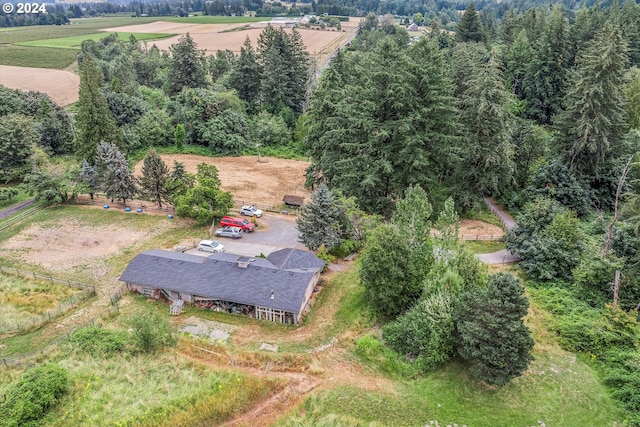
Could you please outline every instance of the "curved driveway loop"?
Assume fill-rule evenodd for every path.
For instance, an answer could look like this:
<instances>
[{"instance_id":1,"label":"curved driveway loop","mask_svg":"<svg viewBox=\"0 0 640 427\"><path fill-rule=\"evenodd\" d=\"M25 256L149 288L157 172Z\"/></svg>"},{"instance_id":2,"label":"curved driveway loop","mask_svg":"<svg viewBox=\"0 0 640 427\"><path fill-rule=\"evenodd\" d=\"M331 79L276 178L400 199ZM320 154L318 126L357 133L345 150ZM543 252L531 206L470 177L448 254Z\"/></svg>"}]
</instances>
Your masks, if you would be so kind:
<instances>
[{"instance_id":1,"label":"curved driveway loop","mask_svg":"<svg viewBox=\"0 0 640 427\"><path fill-rule=\"evenodd\" d=\"M291 216L269 213L265 213L262 217L256 219L258 227L253 233L244 233L242 238L236 240L225 238L215 238L225 246L225 252L235 254L254 257L261 254L266 256L279 249L288 248L307 249L304 245L298 241L298 231L296 227L295 216ZM200 252L195 249L191 249L186 253L199 254L205 256L210 254L206 252Z\"/></svg>"}]
</instances>

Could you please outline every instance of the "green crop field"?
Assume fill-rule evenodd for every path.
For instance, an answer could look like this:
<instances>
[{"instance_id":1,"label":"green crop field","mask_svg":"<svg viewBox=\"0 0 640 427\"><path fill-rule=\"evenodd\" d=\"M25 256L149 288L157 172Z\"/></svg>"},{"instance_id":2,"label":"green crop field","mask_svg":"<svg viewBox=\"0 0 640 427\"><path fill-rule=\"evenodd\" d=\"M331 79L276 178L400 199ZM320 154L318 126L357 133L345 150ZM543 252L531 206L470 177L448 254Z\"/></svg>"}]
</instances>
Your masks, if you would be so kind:
<instances>
[{"instance_id":1,"label":"green crop field","mask_svg":"<svg viewBox=\"0 0 640 427\"><path fill-rule=\"evenodd\" d=\"M83 41L88 40L98 41L108 36L111 33L105 32L99 32L101 33L96 33L58 38L53 38L20 42L14 44L21 46L39 47L65 49L79 49ZM175 34L153 33L134 33L127 32L123 33L116 33L119 39L124 40L128 40L132 35L138 40L154 40L172 36Z\"/></svg>"},{"instance_id":2,"label":"green crop field","mask_svg":"<svg viewBox=\"0 0 640 427\"><path fill-rule=\"evenodd\" d=\"M63 69L67 67L76 60L77 51L69 49L59 49L36 47L9 45L0 45L0 65L43 68L54 69Z\"/></svg>"}]
</instances>

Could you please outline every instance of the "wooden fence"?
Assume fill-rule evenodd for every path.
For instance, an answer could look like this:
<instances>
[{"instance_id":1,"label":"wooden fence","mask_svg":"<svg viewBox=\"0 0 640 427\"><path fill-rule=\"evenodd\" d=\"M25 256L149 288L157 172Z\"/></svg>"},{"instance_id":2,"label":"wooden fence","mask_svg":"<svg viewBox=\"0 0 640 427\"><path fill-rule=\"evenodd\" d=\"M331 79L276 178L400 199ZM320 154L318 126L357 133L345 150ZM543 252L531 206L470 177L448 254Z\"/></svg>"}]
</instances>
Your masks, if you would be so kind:
<instances>
[{"instance_id":1,"label":"wooden fence","mask_svg":"<svg viewBox=\"0 0 640 427\"><path fill-rule=\"evenodd\" d=\"M29 217L34 215L47 207L50 204L43 202L32 204L32 205L25 209L19 211L15 214L11 215L4 219L0 221L0 231L1 231L12 226Z\"/></svg>"},{"instance_id":2,"label":"wooden fence","mask_svg":"<svg viewBox=\"0 0 640 427\"><path fill-rule=\"evenodd\" d=\"M234 207L238 209L245 205L254 206L264 212L270 212L286 214L291 215L298 215L299 211L299 208L290 208L283 204L279 205L268 205L258 204L250 202L238 200L234 200Z\"/></svg>"}]
</instances>

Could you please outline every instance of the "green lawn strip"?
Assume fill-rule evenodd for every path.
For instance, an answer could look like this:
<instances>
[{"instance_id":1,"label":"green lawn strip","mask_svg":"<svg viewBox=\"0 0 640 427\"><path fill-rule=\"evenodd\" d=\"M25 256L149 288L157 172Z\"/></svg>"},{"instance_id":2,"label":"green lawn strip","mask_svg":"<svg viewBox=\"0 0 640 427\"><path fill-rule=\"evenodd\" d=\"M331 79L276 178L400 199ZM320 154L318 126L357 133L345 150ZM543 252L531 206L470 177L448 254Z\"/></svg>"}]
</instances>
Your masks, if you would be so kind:
<instances>
[{"instance_id":1,"label":"green lawn strip","mask_svg":"<svg viewBox=\"0 0 640 427\"><path fill-rule=\"evenodd\" d=\"M105 32L58 38L54 38L28 41L15 43L16 45L54 48L67 49L79 49L83 41L88 40L98 41L108 36L111 33ZM126 32L122 33L117 33L118 39L126 41L133 35L138 41L160 39L173 36L175 34L155 33L135 33Z\"/></svg>"},{"instance_id":2,"label":"green lawn strip","mask_svg":"<svg viewBox=\"0 0 640 427\"><path fill-rule=\"evenodd\" d=\"M225 24L248 23L266 21L270 21L272 17L261 17L231 16L203 16L179 17L174 17L163 19L164 21L181 23L204 24Z\"/></svg>"},{"instance_id":3,"label":"green lawn strip","mask_svg":"<svg viewBox=\"0 0 640 427\"><path fill-rule=\"evenodd\" d=\"M464 241L464 246L470 251L475 254L480 254L491 253L499 251L506 248L504 242L500 241Z\"/></svg>"},{"instance_id":4,"label":"green lawn strip","mask_svg":"<svg viewBox=\"0 0 640 427\"><path fill-rule=\"evenodd\" d=\"M69 49L60 49L11 45L4 45L0 44L0 65L41 68L54 69L64 69L77 60L77 51Z\"/></svg>"},{"instance_id":5,"label":"green lawn strip","mask_svg":"<svg viewBox=\"0 0 640 427\"><path fill-rule=\"evenodd\" d=\"M56 409L47 415L40 425L49 427L66 426L161 426L193 425L204 420L209 421L209 425L215 425L231 417L281 388L282 382L230 372L216 372L203 365L178 359L172 352L139 356L123 355L108 360L79 355L65 357L57 362L67 370L71 379L70 389Z\"/></svg>"}]
</instances>

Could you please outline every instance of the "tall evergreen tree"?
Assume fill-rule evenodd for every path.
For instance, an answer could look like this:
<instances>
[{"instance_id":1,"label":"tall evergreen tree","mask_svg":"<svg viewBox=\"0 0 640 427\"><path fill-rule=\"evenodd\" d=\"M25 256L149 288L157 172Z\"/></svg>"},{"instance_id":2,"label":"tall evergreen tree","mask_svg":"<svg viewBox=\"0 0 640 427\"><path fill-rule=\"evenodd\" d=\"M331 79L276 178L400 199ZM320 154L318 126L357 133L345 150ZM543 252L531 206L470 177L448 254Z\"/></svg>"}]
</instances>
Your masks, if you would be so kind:
<instances>
[{"instance_id":1,"label":"tall evergreen tree","mask_svg":"<svg viewBox=\"0 0 640 427\"><path fill-rule=\"evenodd\" d=\"M456 27L456 40L460 42L482 42L486 39L486 35L474 3L472 0L468 5Z\"/></svg>"},{"instance_id":2,"label":"tall evergreen tree","mask_svg":"<svg viewBox=\"0 0 640 427\"><path fill-rule=\"evenodd\" d=\"M261 84L261 72L260 67L257 61L256 53L248 36L247 36L240 50L240 54L233 68L230 79L230 86L236 90L240 99L247 102L251 105L255 103L258 98Z\"/></svg>"},{"instance_id":3,"label":"tall evergreen tree","mask_svg":"<svg viewBox=\"0 0 640 427\"><path fill-rule=\"evenodd\" d=\"M571 57L568 41L568 23L561 5L555 5L540 38L536 39L529 37L530 40L539 40L534 46L534 54L526 74L524 86L527 102L527 115L541 124L550 124L555 116L562 108L562 100L565 96L567 81L567 72Z\"/></svg>"},{"instance_id":4,"label":"tall evergreen tree","mask_svg":"<svg viewBox=\"0 0 640 427\"><path fill-rule=\"evenodd\" d=\"M162 201L168 202L169 196L169 192L166 185L167 181L170 176L170 170L155 150L150 150L144 160L142 168L142 175L140 179L140 195L147 200L157 203L159 208L162 208Z\"/></svg>"},{"instance_id":5,"label":"tall evergreen tree","mask_svg":"<svg viewBox=\"0 0 640 427\"><path fill-rule=\"evenodd\" d=\"M179 39L178 43L170 46L171 56L167 77L168 91L169 95L174 95L180 92L184 87L193 88L201 88L207 86L204 53L198 50L196 44L188 33Z\"/></svg>"},{"instance_id":6,"label":"tall evergreen tree","mask_svg":"<svg viewBox=\"0 0 640 427\"><path fill-rule=\"evenodd\" d=\"M627 62L626 50L627 46L619 28L607 24L582 53L579 58L574 83L567 96L566 111L556 122L560 131L559 146L562 157L576 170L596 177L604 172L600 167L620 154L620 142L626 130L623 78Z\"/></svg>"},{"instance_id":7,"label":"tall evergreen tree","mask_svg":"<svg viewBox=\"0 0 640 427\"><path fill-rule=\"evenodd\" d=\"M492 384L503 385L524 372L533 358L530 354L534 344L530 331L524 323L523 318L527 313L529 303L525 295L523 286L509 273L502 272L489 277L486 289L477 289L462 295L455 318L459 339L457 350L462 357L470 363L470 372L477 378Z\"/></svg>"},{"instance_id":8,"label":"tall evergreen tree","mask_svg":"<svg viewBox=\"0 0 640 427\"><path fill-rule=\"evenodd\" d=\"M260 33L258 40L258 60L263 72L262 76L260 94L261 104L271 113L278 113L284 106L297 113L301 112L306 91L305 90L310 64L309 55L304 46L299 32L295 29L289 34L282 28L277 29L269 25Z\"/></svg>"},{"instance_id":9,"label":"tall evergreen tree","mask_svg":"<svg viewBox=\"0 0 640 427\"><path fill-rule=\"evenodd\" d=\"M503 60L505 65L505 76L508 87L520 100L525 98L524 82L531 59L533 55L533 50L524 29L518 34L513 42L505 52Z\"/></svg>"},{"instance_id":10,"label":"tall evergreen tree","mask_svg":"<svg viewBox=\"0 0 640 427\"><path fill-rule=\"evenodd\" d=\"M397 44L393 36L383 36L373 50L360 55L342 54L336 56L336 61L323 75L311 100L309 130L305 144L309 149L314 161L307 174L308 183L318 180L329 182L332 187L340 189L346 196L355 196L360 207L369 212L388 213L393 209L393 200L410 185L419 185L425 188L433 188L450 174L450 165L456 158L456 112L452 86L447 74L447 67L435 41L424 39L409 48Z\"/></svg>"},{"instance_id":11,"label":"tall evergreen tree","mask_svg":"<svg viewBox=\"0 0 640 427\"><path fill-rule=\"evenodd\" d=\"M85 159L93 166L96 162L96 153L98 144L102 141L108 141L122 148L123 137L120 130L117 126L114 118L110 111L105 97L100 89L102 82L102 75L92 55L84 54L80 68L80 82L78 108L76 119L77 136L76 141L76 155L81 159Z\"/></svg>"},{"instance_id":12,"label":"tall evergreen tree","mask_svg":"<svg viewBox=\"0 0 640 427\"><path fill-rule=\"evenodd\" d=\"M346 218L339 201L331 192L326 184L322 183L318 187L311 195L311 202L303 206L299 215L296 220L297 227L299 232L299 241L304 244L311 250L318 250L323 244L328 251L339 246L344 235L344 227Z\"/></svg>"},{"instance_id":13,"label":"tall evergreen tree","mask_svg":"<svg viewBox=\"0 0 640 427\"><path fill-rule=\"evenodd\" d=\"M135 178L132 169L130 169L126 158L118 148L114 144L102 142L98 145L97 155L99 162L98 164L103 186L107 197L112 199L121 199L125 205L128 199L132 199L137 193L137 187Z\"/></svg>"},{"instance_id":14,"label":"tall evergreen tree","mask_svg":"<svg viewBox=\"0 0 640 427\"><path fill-rule=\"evenodd\" d=\"M514 150L511 141L511 133L515 125L515 118L511 112L513 97L506 88L496 59L492 58L481 66L480 72L471 75L466 89L460 98L461 122L464 127L463 161L458 169L458 174L461 185L484 194L498 194L512 183L514 168L513 158Z\"/></svg>"}]
</instances>

